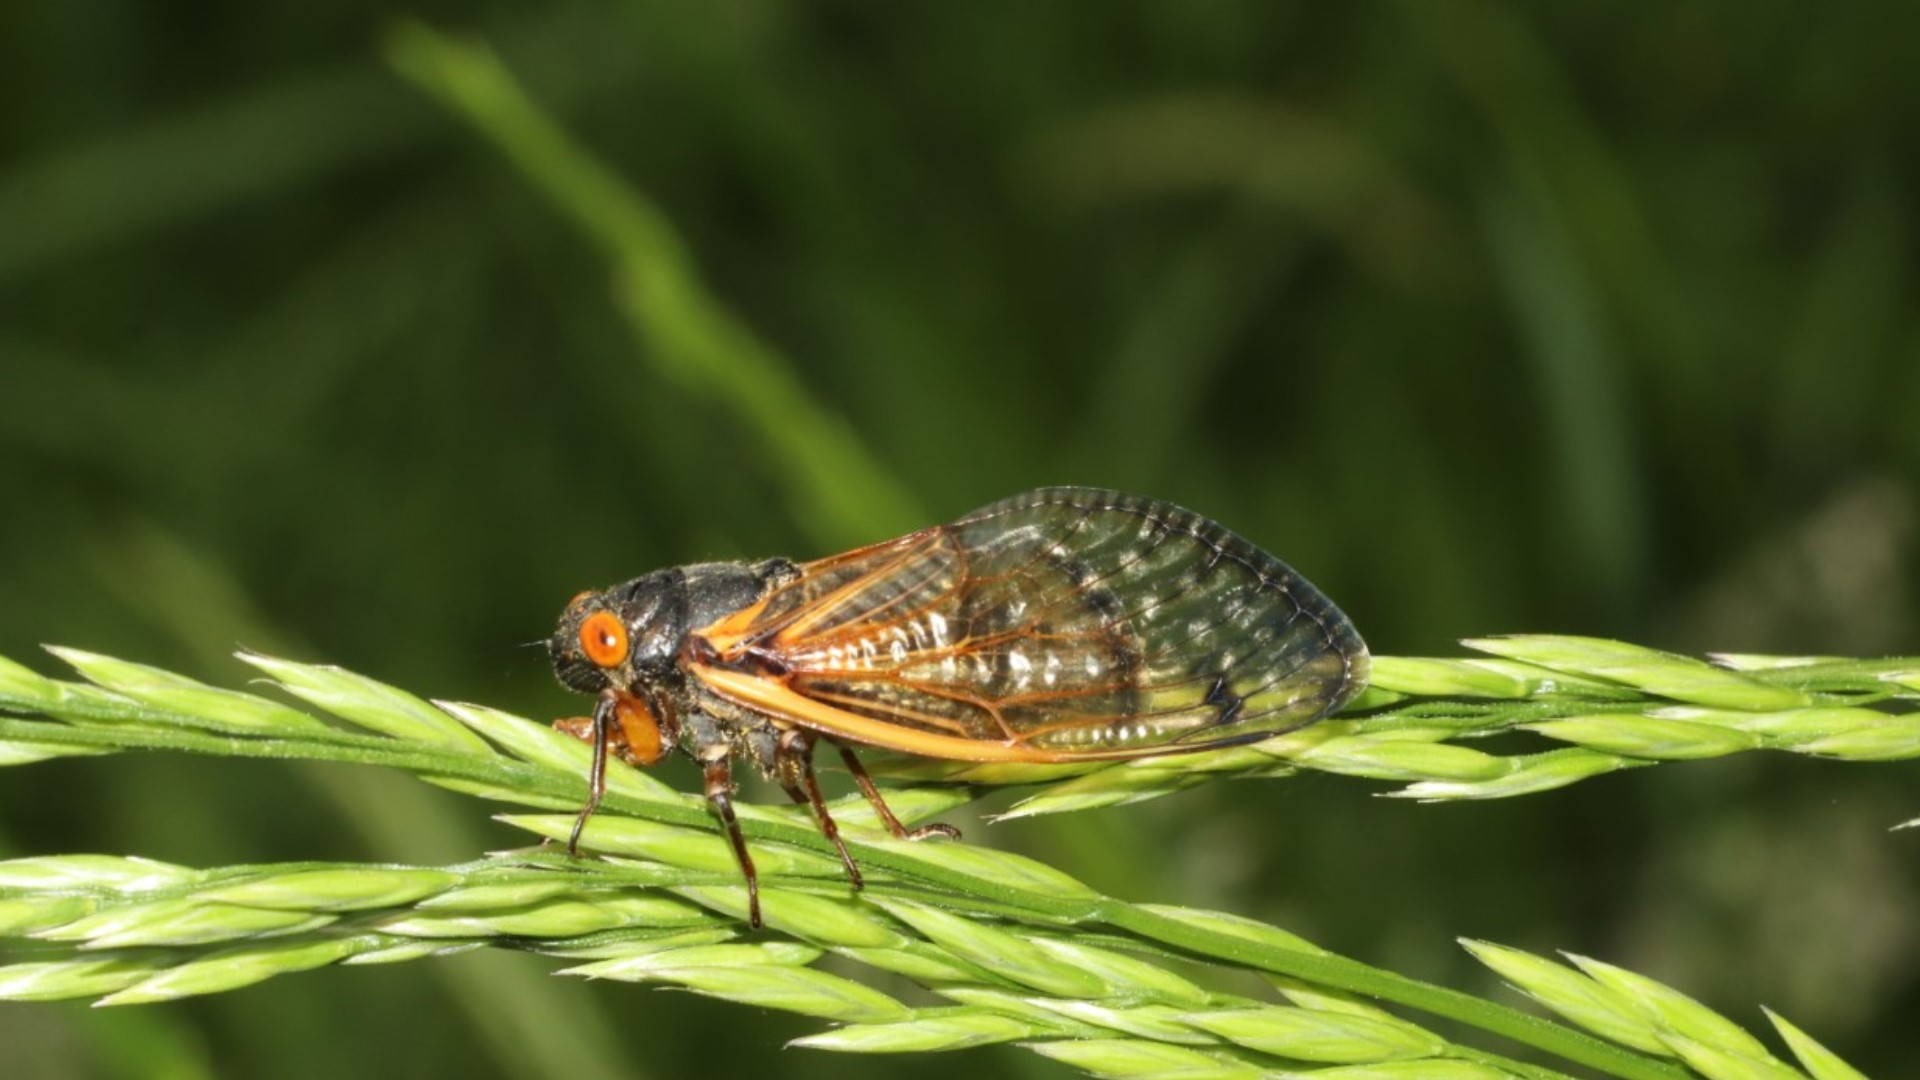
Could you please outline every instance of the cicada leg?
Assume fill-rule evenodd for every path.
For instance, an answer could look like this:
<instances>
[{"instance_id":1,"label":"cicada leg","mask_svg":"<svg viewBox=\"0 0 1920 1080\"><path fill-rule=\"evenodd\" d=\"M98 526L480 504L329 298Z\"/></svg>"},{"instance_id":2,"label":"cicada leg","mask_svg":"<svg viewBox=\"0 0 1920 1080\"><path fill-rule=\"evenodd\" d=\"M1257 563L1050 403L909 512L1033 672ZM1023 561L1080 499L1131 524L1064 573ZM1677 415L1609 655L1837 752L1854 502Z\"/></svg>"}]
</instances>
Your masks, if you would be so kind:
<instances>
[{"instance_id":1,"label":"cicada leg","mask_svg":"<svg viewBox=\"0 0 1920 1080\"><path fill-rule=\"evenodd\" d=\"M590 723L590 732L581 732L579 723L569 720L556 721L554 727L573 735L590 737L592 745L592 759L590 768L588 800L578 815L568 841L568 854L578 858L580 838L587 822L597 809L605 790L605 774L609 734L618 700L616 692L610 688L602 692L596 704Z\"/></svg>"},{"instance_id":2,"label":"cicada leg","mask_svg":"<svg viewBox=\"0 0 1920 1080\"><path fill-rule=\"evenodd\" d=\"M725 744L717 744L713 749L718 752L709 759L703 753L704 789L707 800L724 825L746 883L750 926L757 929L762 926L756 868L739 825L732 802L733 785L730 774L730 761Z\"/></svg>"},{"instance_id":3,"label":"cicada leg","mask_svg":"<svg viewBox=\"0 0 1920 1080\"><path fill-rule=\"evenodd\" d=\"M870 776L849 747L835 741L835 746L860 789L891 834L897 838L921 840L936 836L958 840L962 834L956 827L942 823L936 823L909 830L898 819L886 803ZM819 809L824 815L824 806Z\"/></svg>"},{"instance_id":4,"label":"cicada leg","mask_svg":"<svg viewBox=\"0 0 1920 1080\"><path fill-rule=\"evenodd\" d=\"M592 744L588 801L576 821L568 843L569 855L578 857L580 840L588 819L595 813L605 793L607 759L610 755L638 768L653 765L666 756L679 736L678 720L669 710L656 714L643 699L610 687L602 691L592 716L554 720L552 728Z\"/></svg>"},{"instance_id":5,"label":"cicada leg","mask_svg":"<svg viewBox=\"0 0 1920 1080\"><path fill-rule=\"evenodd\" d=\"M838 827L825 804L812 766L813 736L799 728L782 731L776 744L774 760L776 774L783 788L794 802L809 805L824 836L834 844L846 870L852 887L857 890L864 887L862 874L841 838Z\"/></svg>"}]
</instances>

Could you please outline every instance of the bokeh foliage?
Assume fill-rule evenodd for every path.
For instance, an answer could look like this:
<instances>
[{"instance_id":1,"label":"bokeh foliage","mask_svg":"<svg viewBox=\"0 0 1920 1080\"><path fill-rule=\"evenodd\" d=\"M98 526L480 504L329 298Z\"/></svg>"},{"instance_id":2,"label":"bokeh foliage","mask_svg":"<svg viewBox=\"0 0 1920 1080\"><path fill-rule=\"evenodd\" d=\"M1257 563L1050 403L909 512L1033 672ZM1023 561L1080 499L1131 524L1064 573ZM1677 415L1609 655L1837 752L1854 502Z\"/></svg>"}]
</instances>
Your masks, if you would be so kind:
<instances>
[{"instance_id":1,"label":"bokeh foliage","mask_svg":"<svg viewBox=\"0 0 1920 1080\"><path fill-rule=\"evenodd\" d=\"M1294 563L1340 601L1383 652L1443 652L1456 637L1523 630L1608 634L1684 651L1914 653L1920 337L1913 275L1920 8L1707 2L1528 10L1493 4L1096 3L856 4L629 2L610 6L13 4L0 14L0 578L0 655L58 640L231 682L235 644L339 662L417 689L549 715L571 708L531 649L567 595L663 564L851 545L1045 482L1105 483L1204 509ZM1148 805L970 831L1035 853L1119 896L1245 910L1387 967L1467 981L1456 934L1599 956L1683 987L1735 1015L1765 1000L1877 1076L1920 1065L1902 1018L1920 1004L1912 842L1883 828L1914 816L1911 773L1744 759L1627 774L1519 805L1425 808L1375 800L1360 782L1212 785ZM324 972L182 1007L92 1014L57 1005L0 1009L0 1062L22 1075L683 1075L702 1062L838 1077L857 1065L777 1047L800 1026L678 996L563 985L508 957L467 957L409 970ZM457 805L380 774L155 758L37 764L0 782L0 852L129 851L192 864L307 858L457 860L519 840ZM811 514L765 425L676 370L656 312L636 325L597 223L570 214L467 119L394 71L395 24L411 14L488 42L538 106L666 222L711 304L813 400L889 495ZM913 1063L925 1071L1062 1073L1004 1050Z\"/></svg>"}]
</instances>

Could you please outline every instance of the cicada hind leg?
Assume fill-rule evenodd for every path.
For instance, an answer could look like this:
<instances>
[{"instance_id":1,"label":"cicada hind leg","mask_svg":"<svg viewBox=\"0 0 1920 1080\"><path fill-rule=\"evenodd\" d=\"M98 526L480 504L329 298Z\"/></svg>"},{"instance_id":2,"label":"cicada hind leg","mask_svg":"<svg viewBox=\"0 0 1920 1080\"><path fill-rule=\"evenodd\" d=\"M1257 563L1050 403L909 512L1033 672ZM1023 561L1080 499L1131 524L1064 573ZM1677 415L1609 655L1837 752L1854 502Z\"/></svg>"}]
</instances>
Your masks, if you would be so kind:
<instances>
[{"instance_id":1,"label":"cicada hind leg","mask_svg":"<svg viewBox=\"0 0 1920 1080\"><path fill-rule=\"evenodd\" d=\"M857 890L864 887L863 877L840 835L837 824L827 808L812 766L813 735L803 730L789 729L780 733L775 746L774 771L784 790L793 801L810 806L822 834L834 845L845 868L852 887Z\"/></svg>"},{"instance_id":2,"label":"cicada hind leg","mask_svg":"<svg viewBox=\"0 0 1920 1080\"><path fill-rule=\"evenodd\" d=\"M873 807L885 826L894 837L918 841L934 837L957 840L961 837L960 830L952 825L936 823L909 830L898 819L887 804L868 773L850 748L836 741L835 746L862 793Z\"/></svg>"},{"instance_id":3,"label":"cicada hind leg","mask_svg":"<svg viewBox=\"0 0 1920 1080\"><path fill-rule=\"evenodd\" d=\"M812 764L812 756L816 735L801 729L788 729L781 733L776 743L774 764L776 776L790 798L811 808L822 834L835 846L853 887L860 890L864 884L862 874L842 839L837 824L826 806ZM909 830L898 820L853 752L835 741L835 746L856 782L889 832L896 838L919 840L937 836L957 840L960 831L951 825L935 824Z\"/></svg>"},{"instance_id":4,"label":"cicada hind leg","mask_svg":"<svg viewBox=\"0 0 1920 1080\"><path fill-rule=\"evenodd\" d=\"M864 878L826 804L811 762L816 735L803 729L782 730L772 744L773 774L792 801L809 806L823 835L834 845L854 889L864 888ZM747 886L750 925L758 929L761 925L757 871L732 805L731 746L722 740L701 744L696 750L704 769L706 798L725 827ZM835 743L860 787L892 835L915 841L936 836L957 840L960 831L950 825L936 824L909 830L901 824L850 750Z\"/></svg>"}]
</instances>

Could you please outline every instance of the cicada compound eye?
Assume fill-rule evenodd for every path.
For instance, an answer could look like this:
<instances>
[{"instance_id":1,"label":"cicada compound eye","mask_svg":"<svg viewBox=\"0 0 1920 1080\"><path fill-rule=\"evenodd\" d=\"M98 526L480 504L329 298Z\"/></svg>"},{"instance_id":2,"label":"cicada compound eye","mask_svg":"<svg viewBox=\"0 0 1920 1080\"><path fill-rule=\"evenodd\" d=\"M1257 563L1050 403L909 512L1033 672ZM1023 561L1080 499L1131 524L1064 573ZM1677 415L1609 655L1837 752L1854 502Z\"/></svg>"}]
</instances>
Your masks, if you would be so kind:
<instances>
[{"instance_id":1,"label":"cicada compound eye","mask_svg":"<svg viewBox=\"0 0 1920 1080\"><path fill-rule=\"evenodd\" d=\"M579 632L579 643L582 651L588 660L603 668L615 667L625 661L629 653L630 645L626 627L612 611L602 610L593 613L582 622Z\"/></svg>"}]
</instances>

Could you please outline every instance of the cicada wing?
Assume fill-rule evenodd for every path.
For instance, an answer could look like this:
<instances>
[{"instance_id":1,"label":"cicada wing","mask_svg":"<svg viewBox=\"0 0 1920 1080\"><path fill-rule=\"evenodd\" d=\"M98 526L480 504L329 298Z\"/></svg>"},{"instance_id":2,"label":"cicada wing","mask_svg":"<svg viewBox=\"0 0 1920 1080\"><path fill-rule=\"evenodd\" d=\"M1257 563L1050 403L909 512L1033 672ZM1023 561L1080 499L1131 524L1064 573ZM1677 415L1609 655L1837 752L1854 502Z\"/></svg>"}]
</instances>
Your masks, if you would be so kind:
<instances>
[{"instance_id":1,"label":"cicada wing","mask_svg":"<svg viewBox=\"0 0 1920 1080\"><path fill-rule=\"evenodd\" d=\"M1064 760L1137 756L1244 742L1298 727L1340 707L1364 686L1369 654L1347 617L1288 566L1207 518L1164 502L1096 489L1049 487L991 505L950 524L801 567L799 580L704 632L720 657L759 661L780 691L745 692L737 664L720 691L809 727L865 742L936 756L988 760Z\"/></svg>"}]
</instances>

